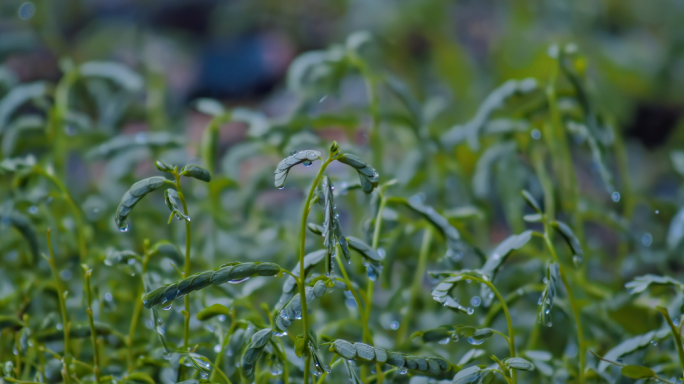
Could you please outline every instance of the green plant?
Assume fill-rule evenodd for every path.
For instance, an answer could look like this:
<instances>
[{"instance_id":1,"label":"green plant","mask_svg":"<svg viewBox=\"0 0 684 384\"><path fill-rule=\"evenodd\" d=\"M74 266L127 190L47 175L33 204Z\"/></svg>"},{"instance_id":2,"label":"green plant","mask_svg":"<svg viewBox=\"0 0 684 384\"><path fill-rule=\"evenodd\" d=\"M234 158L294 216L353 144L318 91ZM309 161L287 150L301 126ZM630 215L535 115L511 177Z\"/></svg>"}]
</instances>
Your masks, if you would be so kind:
<instances>
[{"instance_id":1,"label":"green plant","mask_svg":"<svg viewBox=\"0 0 684 384\"><path fill-rule=\"evenodd\" d=\"M144 85L159 82L154 73L143 76L119 64L105 62L63 63L63 76L55 86L40 82L3 89L0 111L3 159L0 163L0 261L0 358L5 382L180 382L351 382L360 383L451 381L455 383L616 382L621 377L677 382L684 370L681 324L684 285L676 275L684 231L684 213L667 214L665 201L653 201L663 214L649 220L670 233L656 244L634 227L645 196L631 188L627 149L590 84L585 59L574 44L550 47L543 76L506 81L490 93L466 123L455 125L433 99L422 100L375 56L372 35L362 32L350 35L344 44L301 55L291 64L287 83L298 104L289 116L274 118L242 108L228 110L216 100L197 99L194 109L211 117L199 143L190 143L179 133L180 123L164 131L159 122L172 122L174 115L151 102L141 107L134 103ZM359 75L368 101L361 107L320 112L320 99L340 93L342 82ZM248 125L244 139L221 155L220 133L224 123L237 121ZM95 180L70 173L67 153L102 172ZM145 121L151 131L125 135L117 130L118 121ZM589 163L597 178L588 188L579 182ZM645 248L661 252L658 264L636 254ZM681 152L672 152L675 171L683 169ZM107 107L117 99L131 108ZM183 298L182 310L173 310L173 301ZM305 167L321 162L316 174ZM246 176L238 170L251 163ZM152 163L163 175L152 175Z\"/></svg>"}]
</instances>

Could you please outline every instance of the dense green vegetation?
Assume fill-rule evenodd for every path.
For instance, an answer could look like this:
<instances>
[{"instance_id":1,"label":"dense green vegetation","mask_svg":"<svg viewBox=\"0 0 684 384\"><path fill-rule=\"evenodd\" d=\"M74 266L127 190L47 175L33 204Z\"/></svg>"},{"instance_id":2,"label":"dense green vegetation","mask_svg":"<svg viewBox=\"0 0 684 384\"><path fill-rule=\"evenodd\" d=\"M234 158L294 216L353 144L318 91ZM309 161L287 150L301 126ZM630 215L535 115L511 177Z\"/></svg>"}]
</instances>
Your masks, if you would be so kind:
<instances>
[{"instance_id":1,"label":"dense green vegetation","mask_svg":"<svg viewBox=\"0 0 684 384\"><path fill-rule=\"evenodd\" d=\"M437 21L414 26L429 38L436 57L434 78L421 83L419 70L395 63L410 56L386 42L387 31L356 31L325 48L301 53L290 65L277 102L288 104L286 113L275 114L206 97L194 98L187 106L175 100L159 67L133 66L95 56L63 55L56 80L22 81L6 64L0 73L0 382L302 383L525 383L682 382L684 365L682 341L684 216L680 178L684 176L684 152L676 149L683 126L680 121L667 145L648 154L624 133L633 91L641 81L644 100L661 91L665 101L678 100L672 84L640 75L630 84L610 81L619 71L584 51L583 35L578 33L576 43L537 44L532 65L484 80L470 77L467 63L449 69L458 51L438 31L440 5L428 1L422 10ZM33 26L43 34L51 28L39 11ZM62 55L59 42L50 47Z\"/></svg>"}]
</instances>

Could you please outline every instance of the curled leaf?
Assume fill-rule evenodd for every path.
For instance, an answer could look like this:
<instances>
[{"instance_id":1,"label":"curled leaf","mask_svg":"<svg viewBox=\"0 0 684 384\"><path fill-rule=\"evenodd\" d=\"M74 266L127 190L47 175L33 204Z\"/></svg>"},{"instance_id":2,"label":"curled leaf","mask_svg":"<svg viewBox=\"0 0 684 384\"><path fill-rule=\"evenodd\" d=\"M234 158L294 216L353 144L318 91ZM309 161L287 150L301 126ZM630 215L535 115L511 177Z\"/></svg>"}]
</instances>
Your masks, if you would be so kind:
<instances>
[{"instance_id":1,"label":"curled leaf","mask_svg":"<svg viewBox=\"0 0 684 384\"><path fill-rule=\"evenodd\" d=\"M276 326L279 330L284 331L290 326L293 320L298 320L302 318L302 308L301 297L299 293L296 293L280 311L275 321ZM313 287L305 286L305 293L306 303L309 304L314 298L323 296L326 290L325 283L321 280L317 280Z\"/></svg>"},{"instance_id":2,"label":"curled leaf","mask_svg":"<svg viewBox=\"0 0 684 384\"><path fill-rule=\"evenodd\" d=\"M540 310L538 317L539 317L539 322L544 325L549 327L552 325L551 312L556 293L556 285L560 277L559 266L558 264L554 262L548 266L546 276L546 285L542 294L539 300Z\"/></svg>"},{"instance_id":3,"label":"curled leaf","mask_svg":"<svg viewBox=\"0 0 684 384\"><path fill-rule=\"evenodd\" d=\"M364 264L366 267L368 276L371 280L375 280L382 272L383 266L381 262L382 258L376 250L359 238L349 236L345 239L350 248L360 253L364 259Z\"/></svg>"},{"instance_id":4,"label":"curled leaf","mask_svg":"<svg viewBox=\"0 0 684 384\"><path fill-rule=\"evenodd\" d=\"M127 230L127 226L126 219L133 208L144 196L162 186L166 180L164 177L158 176L154 176L137 182L131 186L131 187L123 196L116 212L115 218L115 222L119 228L123 231Z\"/></svg>"},{"instance_id":5,"label":"curled leaf","mask_svg":"<svg viewBox=\"0 0 684 384\"><path fill-rule=\"evenodd\" d=\"M193 291L202 289L212 285L219 285L227 282L236 283L244 281L253 276L274 276L280 273L281 269L277 264L266 262L242 263L236 262L223 265L217 269L195 274L170 284L164 285L146 294L143 299L143 303L145 308L149 309L159 304L165 304L185 295Z\"/></svg>"},{"instance_id":6,"label":"curled leaf","mask_svg":"<svg viewBox=\"0 0 684 384\"><path fill-rule=\"evenodd\" d=\"M622 367L621 372L624 376L634 379L646 379L656 377L655 372L650 368L643 366L627 365Z\"/></svg>"},{"instance_id":7,"label":"curled leaf","mask_svg":"<svg viewBox=\"0 0 684 384\"><path fill-rule=\"evenodd\" d=\"M181 176L191 177L205 182L211 182L211 176L209 171L197 165L190 164L185 166L180 172Z\"/></svg>"},{"instance_id":8,"label":"curled leaf","mask_svg":"<svg viewBox=\"0 0 684 384\"><path fill-rule=\"evenodd\" d=\"M247 348L242 357L241 367L244 374L248 379L252 380L254 377L254 370L257 362L262 352L271 338L273 329L267 328L254 333Z\"/></svg>"},{"instance_id":9,"label":"curled leaf","mask_svg":"<svg viewBox=\"0 0 684 384\"><path fill-rule=\"evenodd\" d=\"M374 188L378 186L379 175L374 168L369 165L358 156L350 154L341 154L335 159L338 161L348 165L355 169L358 173L362 189L366 194L371 193Z\"/></svg>"},{"instance_id":10,"label":"curled leaf","mask_svg":"<svg viewBox=\"0 0 684 384\"><path fill-rule=\"evenodd\" d=\"M684 291L684 284L671 277L667 276L661 276L650 274L645 275L636 277L631 281L625 284L625 286L629 291L630 294L634 294L642 292L646 290L651 284L662 285L672 285L681 291Z\"/></svg>"},{"instance_id":11,"label":"curled leaf","mask_svg":"<svg viewBox=\"0 0 684 384\"><path fill-rule=\"evenodd\" d=\"M562 222L558 221L554 221L552 224L555 229L561 234L576 256L583 257L583 251L581 245L579 241L570 227L566 224Z\"/></svg>"},{"instance_id":12,"label":"curled leaf","mask_svg":"<svg viewBox=\"0 0 684 384\"><path fill-rule=\"evenodd\" d=\"M301 151L295 152L288 157L282 160L277 166L275 172L275 187L280 189L284 188L285 182L290 168L298 164L306 163L310 163L318 159L321 155L320 151L310 150Z\"/></svg>"},{"instance_id":13,"label":"curled leaf","mask_svg":"<svg viewBox=\"0 0 684 384\"><path fill-rule=\"evenodd\" d=\"M528 371L534 370L534 364L523 358L519 357L510 357L503 360L503 363L507 368L512 369Z\"/></svg>"}]
</instances>

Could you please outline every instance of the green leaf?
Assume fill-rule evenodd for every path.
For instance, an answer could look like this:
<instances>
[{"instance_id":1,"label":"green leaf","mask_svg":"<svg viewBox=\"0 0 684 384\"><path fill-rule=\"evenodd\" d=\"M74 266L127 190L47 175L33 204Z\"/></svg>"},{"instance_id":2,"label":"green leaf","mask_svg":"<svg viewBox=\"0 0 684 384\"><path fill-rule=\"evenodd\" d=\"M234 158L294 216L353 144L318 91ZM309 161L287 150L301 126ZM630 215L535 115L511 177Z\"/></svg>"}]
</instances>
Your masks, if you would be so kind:
<instances>
[{"instance_id":1,"label":"green leaf","mask_svg":"<svg viewBox=\"0 0 684 384\"><path fill-rule=\"evenodd\" d=\"M20 320L15 316L6 316L0 315L0 331L1 331L7 328L19 327L23 326L23 324L21 320Z\"/></svg>"},{"instance_id":2,"label":"green leaf","mask_svg":"<svg viewBox=\"0 0 684 384\"><path fill-rule=\"evenodd\" d=\"M467 351L461 358L457 364L457 365L462 366L466 365L467 364L473 360L481 356L485 353L485 350L474 348Z\"/></svg>"},{"instance_id":3,"label":"green leaf","mask_svg":"<svg viewBox=\"0 0 684 384\"><path fill-rule=\"evenodd\" d=\"M205 169L197 165L190 164L183 167L180 173L181 176L191 177L205 182L211 182L211 176L209 172Z\"/></svg>"},{"instance_id":4,"label":"green leaf","mask_svg":"<svg viewBox=\"0 0 684 384\"><path fill-rule=\"evenodd\" d=\"M590 149L593 162L599 174L605 185L607 191L611 193L615 190L613 182L613 176L607 163L606 162L603 149L595 136L591 134L589 128L585 125L572 121L568 121L566 125L569 131L577 136L578 138L585 139Z\"/></svg>"},{"instance_id":5,"label":"green leaf","mask_svg":"<svg viewBox=\"0 0 684 384\"><path fill-rule=\"evenodd\" d=\"M179 220L185 220L190 222L190 217L184 214L182 210L182 202L176 190L172 189L166 189L165 192L165 202L167 206L172 213L169 219L169 223L171 222L171 218L174 216Z\"/></svg>"},{"instance_id":6,"label":"green leaf","mask_svg":"<svg viewBox=\"0 0 684 384\"><path fill-rule=\"evenodd\" d=\"M554 221L552 224L555 229L561 234L576 256L583 257L583 251L581 245L579 241L570 227L566 224L562 222L558 221Z\"/></svg>"},{"instance_id":7,"label":"green leaf","mask_svg":"<svg viewBox=\"0 0 684 384\"><path fill-rule=\"evenodd\" d=\"M334 187L328 176L326 174L321 183L321 188L324 199L324 220L323 224L322 235L324 238L324 245L327 251L327 255L325 259L325 270L327 275L332 274L332 257L334 253L341 234L341 226L335 214L335 206L333 198L333 193Z\"/></svg>"},{"instance_id":8,"label":"green leaf","mask_svg":"<svg viewBox=\"0 0 684 384\"><path fill-rule=\"evenodd\" d=\"M360 253L365 260L363 265L366 265L368 278L374 281L383 272L382 258L376 250L359 238L350 236L345 238L350 248Z\"/></svg>"},{"instance_id":9,"label":"green leaf","mask_svg":"<svg viewBox=\"0 0 684 384\"><path fill-rule=\"evenodd\" d=\"M625 365L621 370L622 375L634 379L643 379L652 378L656 376L655 372L651 369L647 367L641 366L629 365Z\"/></svg>"},{"instance_id":10,"label":"green leaf","mask_svg":"<svg viewBox=\"0 0 684 384\"><path fill-rule=\"evenodd\" d=\"M19 231L26 241L28 245L34 261L39 260L40 251L39 250L38 238L33 228L33 226L29 218L15 211L11 211L5 214L0 214L0 224L10 224L18 231Z\"/></svg>"},{"instance_id":11,"label":"green leaf","mask_svg":"<svg viewBox=\"0 0 684 384\"><path fill-rule=\"evenodd\" d=\"M684 284L673 278L668 276L661 276L650 274L645 275L636 277L631 281L625 284L625 287L628 289L630 294L635 294L640 293L646 290L649 286L653 284L662 285L673 285L677 289L684 292Z\"/></svg>"},{"instance_id":12,"label":"green leaf","mask_svg":"<svg viewBox=\"0 0 684 384\"><path fill-rule=\"evenodd\" d=\"M48 90L48 83L43 81L21 84L12 88L0 101L0 133L2 133L5 128L9 123L14 112L25 103L35 98L45 95Z\"/></svg>"},{"instance_id":13,"label":"green leaf","mask_svg":"<svg viewBox=\"0 0 684 384\"><path fill-rule=\"evenodd\" d=\"M532 92L537 89L537 82L533 77L520 80L509 80L493 91L488 95L479 107L474 117L469 121L463 125L457 125L453 127L442 136L441 142L448 147L452 147L459 144L466 139L473 150L479 150L479 133L494 111L504 106L506 101L513 96L524 95Z\"/></svg>"},{"instance_id":14,"label":"green leaf","mask_svg":"<svg viewBox=\"0 0 684 384\"><path fill-rule=\"evenodd\" d=\"M541 324L548 327L552 326L551 311L556 293L556 284L560 278L559 265L554 262L548 266L546 276L546 286L539 300L540 309L538 317Z\"/></svg>"},{"instance_id":15,"label":"green leaf","mask_svg":"<svg viewBox=\"0 0 684 384\"><path fill-rule=\"evenodd\" d=\"M527 371L531 371L535 369L534 364L523 358L519 357L510 357L503 360L503 363L507 368L512 369Z\"/></svg>"},{"instance_id":16,"label":"green leaf","mask_svg":"<svg viewBox=\"0 0 684 384\"><path fill-rule=\"evenodd\" d=\"M164 285L146 294L143 299L143 303L145 308L149 309L159 304L163 305L170 302L191 292L205 288L212 285L219 285L227 282L236 283L244 281L253 276L275 276L281 272L281 268L276 264L268 262L250 262L246 263L234 262L233 263L225 264L216 269L195 274L170 284Z\"/></svg>"},{"instance_id":17,"label":"green leaf","mask_svg":"<svg viewBox=\"0 0 684 384\"><path fill-rule=\"evenodd\" d=\"M516 142L512 141L507 142L497 143L487 148L478 159L473 176L472 182L474 195L481 199L485 199L489 197L491 188L490 188L494 166L496 162L513 154L517 146Z\"/></svg>"},{"instance_id":18,"label":"green leaf","mask_svg":"<svg viewBox=\"0 0 684 384\"><path fill-rule=\"evenodd\" d=\"M291 324L292 320L298 320L302 318L302 306L300 294L298 292L286 303L280 311L275 321L276 328L284 332ZM325 283L321 280L317 280L313 287L309 286L305 287L305 297L308 305L314 298L323 296L326 290Z\"/></svg>"},{"instance_id":19,"label":"green leaf","mask_svg":"<svg viewBox=\"0 0 684 384\"><path fill-rule=\"evenodd\" d=\"M45 131L46 121L42 116L36 115L22 115L13 120L6 128L4 133L2 136L2 152L5 157L9 157L12 153L19 138L22 133L33 131Z\"/></svg>"},{"instance_id":20,"label":"green leaf","mask_svg":"<svg viewBox=\"0 0 684 384\"><path fill-rule=\"evenodd\" d=\"M137 148L150 148L154 149L172 147L179 147L185 144L186 140L183 136L171 134L167 132L139 132L134 135L125 135L117 136L97 146L86 153L86 159L107 158L113 156L119 152L126 151Z\"/></svg>"},{"instance_id":21,"label":"green leaf","mask_svg":"<svg viewBox=\"0 0 684 384\"><path fill-rule=\"evenodd\" d=\"M36 158L32 155L27 155L26 157L20 158L19 157L13 158L6 158L0 161L0 174L7 172L19 172L33 168L36 163Z\"/></svg>"},{"instance_id":22,"label":"green leaf","mask_svg":"<svg viewBox=\"0 0 684 384\"><path fill-rule=\"evenodd\" d=\"M197 313L197 319L201 321L208 320L217 316L223 315L227 317L231 316L231 312L229 308L221 304L217 303L203 309Z\"/></svg>"},{"instance_id":23,"label":"green leaf","mask_svg":"<svg viewBox=\"0 0 684 384\"><path fill-rule=\"evenodd\" d=\"M174 169L174 167L170 166L162 161L161 160L157 160L156 162L155 160L155 167L159 170L163 172L169 173L173 173Z\"/></svg>"},{"instance_id":24,"label":"green leaf","mask_svg":"<svg viewBox=\"0 0 684 384\"><path fill-rule=\"evenodd\" d=\"M79 72L82 77L99 77L111 80L127 90L131 92L137 92L142 90L144 83L142 76L123 65L115 62L95 61L92 61L81 64L79 67Z\"/></svg>"},{"instance_id":25,"label":"green leaf","mask_svg":"<svg viewBox=\"0 0 684 384\"><path fill-rule=\"evenodd\" d=\"M491 369L483 368L478 367L480 366L470 366L472 367L465 368L459 371L454 377L452 383L455 384L467 384L488 383L490 378L493 373Z\"/></svg>"},{"instance_id":26,"label":"green leaf","mask_svg":"<svg viewBox=\"0 0 684 384\"><path fill-rule=\"evenodd\" d=\"M327 252L325 249L306 254L304 258L304 262L305 274L313 267L322 261ZM283 293L288 294L294 291L296 287L296 281L294 277L288 275L283 285ZM300 266L299 261L293 269L292 272L295 276L300 277Z\"/></svg>"},{"instance_id":27,"label":"green leaf","mask_svg":"<svg viewBox=\"0 0 684 384\"><path fill-rule=\"evenodd\" d=\"M124 194L116 212L115 218L115 222L121 231L127 231L128 225L126 219L133 208L144 196L162 186L166 180L164 177L154 176L137 182Z\"/></svg>"},{"instance_id":28,"label":"green leaf","mask_svg":"<svg viewBox=\"0 0 684 384\"><path fill-rule=\"evenodd\" d=\"M351 343L345 340L339 339L331 341L329 350L341 356L347 360L359 360L363 362L380 363L385 363L400 368L404 367L411 369L425 371L429 371L436 374L444 373L450 370L451 366L447 361L439 357L429 357L415 356L398 352L390 351L386 349L372 346L362 343Z\"/></svg>"},{"instance_id":29,"label":"green leaf","mask_svg":"<svg viewBox=\"0 0 684 384\"><path fill-rule=\"evenodd\" d=\"M284 188L285 182L289 171L293 166L304 163L310 163L320 158L321 154L319 151L311 150L301 151L295 152L280 162L276 168L275 172L275 187L280 189Z\"/></svg>"},{"instance_id":30,"label":"green leaf","mask_svg":"<svg viewBox=\"0 0 684 384\"><path fill-rule=\"evenodd\" d=\"M109 266L113 266L119 264L128 264L130 260L139 260L142 258L134 252L130 250L122 250L120 251L113 248L108 248L105 257L104 261L105 265Z\"/></svg>"},{"instance_id":31,"label":"green leaf","mask_svg":"<svg viewBox=\"0 0 684 384\"><path fill-rule=\"evenodd\" d=\"M668 231L667 238L666 242L669 250L672 251L676 250L680 245L684 236L684 206L678 210L678 211L672 218Z\"/></svg>"},{"instance_id":32,"label":"green leaf","mask_svg":"<svg viewBox=\"0 0 684 384\"><path fill-rule=\"evenodd\" d=\"M493 250L482 268L479 269L479 272L489 277L490 281L494 279L498 271L501 266L512 252L524 246L531 238L533 231L527 230L517 235L512 235L508 237L503 241ZM490 288L485 285L481 285L481 296L484 304L487 308L493 300L493 295Z\"/></svg>"},{"instance_id":33,"label":"green leaf","mask_svg":"<svg viewBox=\"0 0 684 384\"><path fill-rule=\"evenodd\" d=\"M612 361L616 361L623 356L644 348L650 345L652 341L659 341L670 336L670 329L664 328L659 330L651 331L645 334L633 337L623 341L619 344L610 350L604 355L604 359ZM598 372L604 372L611 363L604 361L599 361L598 366Z\"/></svg>"},{"instance_id":34,"label":"green leaf","mask_svg":"<svg viewBox=\"0 0 684 384\"><path fill-rule=\"evenodd\" d=\"M359 157L351 154L341 154L336 157L336 160L350 166L356 170L358 174L362 189L367 194L371 193L374 188L378 186L379 176L375 169L368 164Z\"/></svg>"},{"instance_id":35,"label":"green leaf","mask_svg":"<svg viewBox=\"0 0 684 384\"><path fill-rule=\"evenodd\" d=\"M544 214L543 213L541 206L531 193L525 190L522 190L521 193L526 202L537 212L540 214Z\"/></svg>"},{"instance_id":36,"label":"green leaf","mask_svg":"<svg viewBox=\"0 0 684 384\"><path fill-rule=\"evenodd\" d=\"M142 372L133 372L125 377L124 381L133 381L144 382L148 383L155 384L155 380L150 376L146 373Z\"/></svg>"}]
</instances>

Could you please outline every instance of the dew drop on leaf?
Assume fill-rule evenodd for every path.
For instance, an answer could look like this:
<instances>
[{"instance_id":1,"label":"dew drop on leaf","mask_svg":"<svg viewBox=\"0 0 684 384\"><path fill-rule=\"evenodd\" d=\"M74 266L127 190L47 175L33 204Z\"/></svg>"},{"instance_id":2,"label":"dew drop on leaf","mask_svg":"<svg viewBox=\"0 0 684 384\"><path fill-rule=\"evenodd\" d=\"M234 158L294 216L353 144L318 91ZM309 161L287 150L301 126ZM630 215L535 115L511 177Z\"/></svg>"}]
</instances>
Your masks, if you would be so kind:
<instances>
[{"instance_id":1,"label":"dew drop on leaf","mask_svg":"<svg viewBox=\"0 0 684 384\"><path fill-rule=\"evenodd\" d=\"M221 346L222 345L218 344L214 346L214 352L219 353L221 350Z\"/></svg>"},{"instance_id":2,"label":"dew drop on leaf","mask_svg":"<svg viewBox=\"0 0 684 384\"><path fill-rule=\"evenodd\" d=\"M313 163L312 161L308 161L301 163L306 167L310 167Z\"/></svg>"},{"instance_id":3,"label":"dew drop on leaf","mask_svg":"<svg viewBox=\"0 0 684 384\"><path fill-rule=\"evenodd\" d=\"M582 256L576 255L574 255L572 260L575 267L579 267L582 264L583 260Z\"/></svg>"},{"instance_id":4,"label":"dew drop on leaf","mask_svg":"<svg viewBox=\"0 0 684 384\"><path fill-rule=\"evenodd\" d=\"M437 343L444 345L448 344L451 340L448 336L447 338L441 340Z\"/></svg>"},{"instance_id":5,"label":"dew drop on leaf","mask_svg":"<svg viewBox=\"0 0 684 384\"><path fill-rule=\"evenodd\" d=\"M469 337L467 340L469 344L474 345L479 345L481 344L486 340L482 339L476 339L472 337Z\"/></svg>"},{"instance_id":6,"label":"dew drop on leaf","mask_svg":"<svg viewBox=\"0 0 684 384\"><path fill-rule=\"evenodd\" d=\"M390 328L393 330L397 330L399 328L400 324L398 321L392 321L390 325Z\"/></svg>"},{"instance_id":7,"label":"dew drop on leaf","mask_svg":"<svg viewBox=\"0 0 684 384\"><path fill-rule=\"evenodd\" d=\"M129 226L127 222L125 220L119 227L120 232L127 232L129 230Z\"/></svg>"},{"instance_id":8,"label":"dew drop on leaf","mask_svg":"<svg viewBox=\"0 0 684 384\"><path fill-rule=\"evenodd\" d=\"M219 314L218 319L220 322L224 322L226 320L226 316L224 315L220 315Z\"/></svg>"},{"instance_id":9,"label":"dew drop on leaf","mask_svg":"<svg viewBox=\"0 0 684 384\"><path fill-rule=\"evenodd\" d=\"M479 296L475 296L471 298L471 306L472 304L475 308L476 307L480 306L481 302L481 298Z\"/></svg>"},{"instance_id":10,"label":"dew drop on leaf","mask_svg":"<svg viewBox=\"0 0 684 384\"><path fill-rule=\"evenodd\" d=\"M244 277L246 278L231 280L229 280L228 283L233 284L238 284L243 282L249 280L250 277Z\"/></svg>"},{"instance_id":11,"label":"dew drop on leaf","mask_svg":"<svg viewBox=\"0 0 684 384\"><path fill-rule=\"evenodd\" d=\"M472 315L474 313L474 309L472 308L467 308L466 311L468 315Z\"/></svg>"},{"instance_id":12,"label":"dew drop on leaf","mask_svg":"<svg viewBox=\"0 0 684 384\"><path fill-rule=\"evenodd\" d=\"M401 374L407 374L408 370L409 369L405 366L401 366L398 370L398 373Z\"/></svg>"},{"instance_id":13,"label":"dew drop on leaf","mask_svg":"<svg viewBox=\"0 0 684 384\"><path fill-rule=\"evenodd\" d=\"M621 196L620 197L620 193L616 192L613 192L611 196L611 197L614 202L618 202L619 201Z\"/></svg>"},{"instance_id":14,"label":"dew drop on leaf","mask_svg":"<svg viewBox=\"0 0 684 384\"><path fill-rule=\"evenodd\" d=\"M536 140L539 140L541 137L541 132L537 129L536 128L531 131L531 137Z\"/></svg>"},{"instance_id":15,"label":"dew drop on leaf","mask_svg":"<svg viewBox=\"0 0 684 384\"><path fill-rule=\"evenodd\" d=\"M161 309L166 310L167 310L167 311L171 309L172 308L172 304L170 304L166 306Z\"/></svg>"},{"instance_id":16,"label":"dew drop on leaf","mask_svg":"<svg viewBox=\"0 0 684 384\"><path fill-rule=\"evenodd\" d=\"M209 375L208 372L202 371L200 374L203 379L207 379Z\"/></svg>"},{"instance_id":17,"label":"dew drop on leaf","mask_svg":"<svg viewBox=\"0 0 684 384\"><path fill-rule=\"evenodd\" d=\"M28 210L29 213L31 214L35 214L39 211L38 210L37 206L30 206Z\"/></svg>"}]
</instances>

